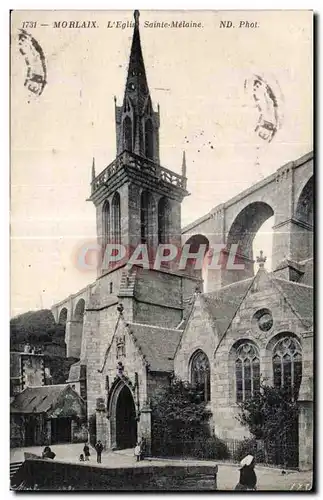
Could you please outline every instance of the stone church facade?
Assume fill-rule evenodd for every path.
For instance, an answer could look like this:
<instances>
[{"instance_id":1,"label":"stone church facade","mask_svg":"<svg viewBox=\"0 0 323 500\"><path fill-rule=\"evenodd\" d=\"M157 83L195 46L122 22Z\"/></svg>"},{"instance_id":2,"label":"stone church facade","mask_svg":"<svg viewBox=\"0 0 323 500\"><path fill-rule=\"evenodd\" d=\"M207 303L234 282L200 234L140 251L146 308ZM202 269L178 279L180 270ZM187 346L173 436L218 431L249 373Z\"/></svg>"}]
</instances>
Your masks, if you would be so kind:
<instances>
[{"instance_id":1,"label":"stone church facade","mask_svg":"<svg viewBox=\"0 0 323 500\"><path fill-rule=\"evenodd\" d=\"M201 386L212 411L211 429L219 437L225 439L243 439L248 433L236 420L238 405L258 389L261 378L271 385L289 385L299 403L298 442L299 467L311 468L313 451L313 264L313 157L311 153L282 167L278 171L183 229L181 225L181 203L187 192L186 163L184 154L181 175L162 167L159 160L159 109L154 111L147 81L140 41L139 14L135 12L135 23L124 96L121 107L115 104L117 157L104 171L96 175L94 162L92 170L91 199L96 208L98 245L104 250L108 244L123 245L127 253L125 260L108 267L102 257L95 283L53 306L52 311L57 321L66 324L67 354L81 359L72 369L69 381L82 389L82 397L86 399L88 418L96 415L97 436L107 448L133 447L138 437L144 437L149 448L151 441L151 400L157 390L168 385L173 374ZM212 253L212 244L226 243L221 253L219 269L197 271L190 265L179 271L176 260L156 269L126 265L126 258L141 244L148 245L150 262L154 262L159 245L172 243L180 250L185 242L193 254L205 243L207 259ZM264 221L275 213L273 249L273 273L265 270L265 258L261 255L257 258L259 270L254 276L253 238ZM242 269L229 270L227 265L230 245L239 243L235 262L242 263Z\"/></svg>"}]
</instances>

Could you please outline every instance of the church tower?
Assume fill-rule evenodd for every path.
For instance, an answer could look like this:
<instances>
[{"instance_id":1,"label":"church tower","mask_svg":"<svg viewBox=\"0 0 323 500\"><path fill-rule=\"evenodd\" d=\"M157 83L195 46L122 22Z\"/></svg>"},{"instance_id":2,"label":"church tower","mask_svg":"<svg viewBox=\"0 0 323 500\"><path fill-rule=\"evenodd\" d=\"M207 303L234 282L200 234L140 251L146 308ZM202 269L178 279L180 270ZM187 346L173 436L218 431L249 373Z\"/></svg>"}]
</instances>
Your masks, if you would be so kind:
<instances>
[{"instance_id":1,"label":"church tower","mask_svg":"<svg viewBox=\"0 0 323 500\"><path fill-rule=\"evenodd\" d=\"M123 244L129 256L139 244L147 244L150 258L154 258L158 243L172 243L179 248L181 244L181 202L188 193L186 189L186 165L181 175L160 166L159 143L159 132L160 118L159 111L154 111L147 80L140 39L139 24L139 12L135 10L134 17L135 21L125 89L122 106L118 106L115 99L116 141L117 155L115 160L96 177L94 163L92 167L91 200L96 205L98 242L104 253L107 244ZM99 271L99 276L108 270L101 265Z\"/></svg>"}]
</instances>

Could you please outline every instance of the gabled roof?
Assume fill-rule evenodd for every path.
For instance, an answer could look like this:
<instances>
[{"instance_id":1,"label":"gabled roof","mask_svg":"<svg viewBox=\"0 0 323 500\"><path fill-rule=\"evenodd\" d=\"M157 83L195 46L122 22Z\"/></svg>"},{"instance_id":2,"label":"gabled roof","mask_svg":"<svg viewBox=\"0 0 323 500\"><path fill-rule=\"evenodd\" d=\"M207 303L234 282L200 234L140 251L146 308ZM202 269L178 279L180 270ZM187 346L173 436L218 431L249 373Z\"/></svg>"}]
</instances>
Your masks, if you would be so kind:
<instances>
[{"instance_id":1,"label":"gabled roof","mask_svg":"<svg viewBox=\"0 0 323 500\"><path fill-rule=\"evenodd\" d=\"M228 328L240 305L247 293L254 279L253 277L245 280L239 281L223 287L215 292L207 293L201 295L201 300L205 305L209 313L213 320L213 325L220 336L224 334Z\"/></svg>"},{"instance_id":2,"label":"gabled roof","mask_svg":"<svg viewBox=\"0 0 323 500\"><path fill-rule=\"evenodd\" d=\"M313 324L313 287L279 278L274 278L274 280L281 290L283 294L294 310L304 324L309 327Z\"/></svg>"},{"instance_id":3,"label":"gabled roof","mask_svg":"<svg viewBox=\"0 0 323 500\"><path fill-rule=\"evenodd\" d=\"M128 327L130 332L145 358L149 366L150 371L172 372L174 368L174 358L176 350L182 334L182 330L167 328L144 324L134 323L128 323Z\"/></svg>"},{"instance_id":4,"label":"gabled roof","mask_svg":"<svg viewBox=\"0 0 323 500\"><path fill-rule=\"evenodd\" d=\"M222 288L215 292L203 294L201 296L201 302L203 301L213 321L213 325L220 337L219 346L237 311L247 294L254 281L258 279L259 273L265 273L270 281L276 286L277 292L282 294L296 314L306 327L310 327L313 322L313 288L309 286L275 277L274 273L268 273L264 270L259 270L257 274L251 278L233 283Z\"/></svg>"},{"instance_id":5,"label":"gabled roof","mask_svg":"<svg viewBox=\"0 0 323 500\"><path fill-rule=\"evenodd\" d=\"M53 385L34 387L28 387L16 396L10 407L10 413L45 413L56 404L57 401L64 391L69 390L74 392L78 398L78 395L69 385L63 384Z\"/></svg>"}]
</instances>

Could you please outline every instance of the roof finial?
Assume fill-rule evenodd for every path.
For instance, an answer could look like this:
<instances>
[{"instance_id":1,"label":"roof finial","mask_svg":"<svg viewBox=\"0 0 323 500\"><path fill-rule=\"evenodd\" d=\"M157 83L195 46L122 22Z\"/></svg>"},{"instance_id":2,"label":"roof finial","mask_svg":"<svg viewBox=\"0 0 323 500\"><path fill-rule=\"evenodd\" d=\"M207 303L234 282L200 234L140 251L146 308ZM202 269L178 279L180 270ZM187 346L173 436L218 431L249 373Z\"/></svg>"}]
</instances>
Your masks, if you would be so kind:
<instances>
[{"instance_id":1,"label":"roof finial","mask_svg":"<svg viewBox=\"0 0 323 500\"><path fill-rule=\"evenodd\" d=\"M95 173L95 159L93 156L92 167L92 181L94 180L96 176Z\"/></svg>"},{"instance_id":2,"label":"roof finial","mask_svg":"<svg viewBox=\"0 0 323 500\"><path fill-rule=\"evenodd\" d=\"M122 316L123 314L124 308L122 303L119 303L117 307L117 309L120 315Z\"/></svg>"},{"instance_id":3,"label":"roof finial","mask_svg":"<svg viewBox=\"0 0 323 500\"><path fill-rule=\"evenodd\" d=\"M257 256L256 258L258 265L259 263L259 268L264 268L264 265L267 259L267 257L265 256L263 256L263 252L264 251L260 250L260 256Z\"/></svg>"},{"instance_id":4,"label":"roof finial","mask_svg":"<svg viewBox=\"0 0 323 500\"><path fill-rule=\"evenodd\" d=\"M186 156L185 151L183 151L182 166L182 176L185 177L186 177Z\"/></svg>"},{"instance_id":5,"label":"roof finial","mask_svg":"<svg viewBox=\"0 0 323 500\"><path fill-rule=\"evenodd\" d=\"M139 17L140 15L139 10L135 10L134 12L135 26L135 27L139 27Z\"/></svg>"}]
</instances>

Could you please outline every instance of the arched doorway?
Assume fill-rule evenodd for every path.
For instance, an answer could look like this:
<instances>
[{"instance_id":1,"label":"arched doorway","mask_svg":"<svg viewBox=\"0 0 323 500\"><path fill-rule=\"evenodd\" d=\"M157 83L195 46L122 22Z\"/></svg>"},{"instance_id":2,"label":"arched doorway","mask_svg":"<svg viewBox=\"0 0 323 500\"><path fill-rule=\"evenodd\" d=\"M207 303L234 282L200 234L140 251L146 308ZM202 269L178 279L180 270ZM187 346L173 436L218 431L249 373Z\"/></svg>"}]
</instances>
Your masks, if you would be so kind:
<instances>
[{"instance_id":1,"label":"arched doorway","mask_svg":"<svg viewBox=\"0 0 323 500\"><path fill-rule=\"evenodd\" d=\"M133 397L129 388L124 384L123 387L119 393L116 404L116 445L118 449L122 449L131 448L135 446L137 439L137 424L135 407Z\"/></svg>"}]
</instances>

